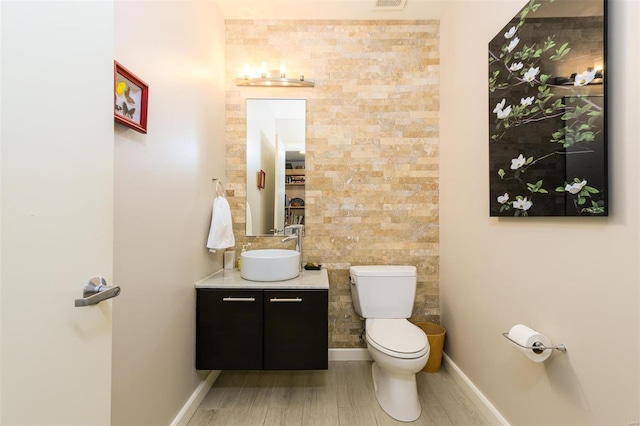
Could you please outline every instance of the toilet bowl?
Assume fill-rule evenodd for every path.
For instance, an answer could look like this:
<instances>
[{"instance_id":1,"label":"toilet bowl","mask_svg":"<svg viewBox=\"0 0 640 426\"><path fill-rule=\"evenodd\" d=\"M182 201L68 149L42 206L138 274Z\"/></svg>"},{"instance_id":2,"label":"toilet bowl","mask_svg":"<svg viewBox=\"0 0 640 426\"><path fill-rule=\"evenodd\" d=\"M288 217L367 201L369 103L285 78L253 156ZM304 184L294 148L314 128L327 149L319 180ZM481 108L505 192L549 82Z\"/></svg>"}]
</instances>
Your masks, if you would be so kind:
<instances>
[{"instance_id":1,"label":"toilet bowl","mask_svg":"<svg viewBox=\"0 0 640 426\"><path fill-rule=\"evenodd\" d=\"M415 298L416 284L416 270L415 266L399 265L365 265L350 267L350 277L353 302L356 313L365 319L366 340L369 353L373 359L372 376L377 400L385 412L396 420L408 422L418 419L421 413L421 408L418 398L415 374L426 365L430 350L426 334L418 327L412 324L407 320L411 315Z\"/></svg>"},{"instance_id":2,"label":"toilet bowl","mask_svg":"<svg viewBox=\"0 0 640 426\"><path fill-rule=\"evenodd\" d=\"M421 413L421 408L418 398L415 374L420 371L426 365L429 355L430 349L426 335L422 330L405 319L366 319L366 340L369 353L373 359L372 374L376 396L380 405L387 414L399 421L410 422L418 419Z\"/></svg>"}]
</instances>

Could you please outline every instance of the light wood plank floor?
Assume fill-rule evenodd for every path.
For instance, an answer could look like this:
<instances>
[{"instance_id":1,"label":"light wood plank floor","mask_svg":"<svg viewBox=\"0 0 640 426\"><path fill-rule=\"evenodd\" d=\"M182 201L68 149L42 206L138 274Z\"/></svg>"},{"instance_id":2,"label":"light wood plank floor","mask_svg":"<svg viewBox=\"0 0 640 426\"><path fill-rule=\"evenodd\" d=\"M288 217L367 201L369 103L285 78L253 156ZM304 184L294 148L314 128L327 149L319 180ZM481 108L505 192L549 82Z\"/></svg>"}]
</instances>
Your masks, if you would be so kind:
<instances>
[{"instance_id":1,"label":"light wood plank floor","mask_svg":"<svg viewBox=\"0 0 640 426\"><path fill-rule=\"evenodd\" d=\"M237 425L242 426L265 425L317 425L321 426L338 425L399 425L408 424L393 420L378 405L373 388L371 376L371 361L345 361L341 362L329 362L329 370L307 371L223 371L190 421L188 426L213 425ZM484 426L490 424L449 374L442 368L439 373L418 373L417 378L419 396L423 412L417 421L409 424L430 426L463 425Z\"/></svg>"}]
</instances>

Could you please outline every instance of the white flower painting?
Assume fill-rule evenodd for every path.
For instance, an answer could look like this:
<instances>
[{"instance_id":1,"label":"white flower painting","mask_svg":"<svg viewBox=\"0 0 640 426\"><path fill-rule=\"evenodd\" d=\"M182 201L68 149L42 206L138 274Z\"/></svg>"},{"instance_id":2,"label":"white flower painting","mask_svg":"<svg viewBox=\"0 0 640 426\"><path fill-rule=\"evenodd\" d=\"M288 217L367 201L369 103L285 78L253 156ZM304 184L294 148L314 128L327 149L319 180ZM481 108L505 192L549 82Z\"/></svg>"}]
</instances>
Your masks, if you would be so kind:
<instances>
[{"instance_id":1,"label":"white flower painting","mask_svg":"<svg viewBox=\"0 0 640 426\"><path fill-rule=\"evenodd\" d=\"M508 39L512 38L515 34L517 29L516 26L512 26L505 34L504 32L504 36L507 40Z\"/></svg>"},{"instance_id":2,"label":"white flower painting","mask_svg":"<svg viewBox=\"0 0 640 426\"><path fill-rule=\"evenodd\" d=\"M534 100L535 100L535 97L531 96L532 97L522 98L521 97L520 104L523 106L528 106L532 105Z\"/></svg>"},{"instance_id":3,"label":"white flower painting","mask_svg":"<svg viewBox=\"0 0 640 426\"><path fill-rule=\"evenodd\" d=\"M518 157L511 160L511 170L516 170L520 168L524 165L526 161L523 155L521 153Z\"/></svg>"},{"instance_id":4,"label":"white flower painting","mask_svg":"<svg viewBox=\"0 0 640 426\"><path fill-rule=\"evenodd\" d=\"M582 180L581 182L573 182L575 183L565 185L565 191L575 195L576 194L580 193L580 192L585 186L587 182L586 180Z\"/></svg>"},{"instance_id":5,"label":"white flower painting","mask_svg":"<svg viewBox=\"0 0 640 426\"><path fill-rule=\"evenodd\" d=\"M532 201L528 200L527 197L523 197L525 198L519 198L513 202L513 207L520 210L525 211L529 210L532 206L533 205Z\"/></svg>"},{"instance_id":6,"label":"white flower painting","mask_svg":"<svg viewBox=\"0 0 640 426\"><path fill-rule=\"evenodd\" d=\"M526 6L498 32L489 44L489 113L490 211L491 216L595 216L608 215L607 166L604 87L604 0L595 0L592 16L568 16L563 12L572 0L528 0Z\"/></svg>"},{"instance_id":7,"label":"white flower painting","mask_svg":"<svg viewBox=\"0 0 640 426\"><path fill-rule=\"evenodd\" d=\"M590 71L586 71L577 75L576 75L574 83L575 86L584 86L592 82L595 78L596 74L596 70L592 70Z\"/></svg>"},{"instance_id":8,"label":"white flower painting","mask_svg":"<svg viewBox=\"0 0 640 426\"><path fill-rule=\"evenodd\" d=\"M523 76L523 80L527 82L532 82L536 77L539 73L539 67L531 67Z\"/></svg>"},{"instance_id":9,"label":"white flower painting","mask_svg":"<svg viewBox=\"0 0 640 426\"><path fill-rule=\"evenodd\" d=\"M524 65L523 64L522 62L515 62L517 63L513 63L509 66L509 70L512 71L518 71L522 69Z\"/></svg>"}]
</instances>

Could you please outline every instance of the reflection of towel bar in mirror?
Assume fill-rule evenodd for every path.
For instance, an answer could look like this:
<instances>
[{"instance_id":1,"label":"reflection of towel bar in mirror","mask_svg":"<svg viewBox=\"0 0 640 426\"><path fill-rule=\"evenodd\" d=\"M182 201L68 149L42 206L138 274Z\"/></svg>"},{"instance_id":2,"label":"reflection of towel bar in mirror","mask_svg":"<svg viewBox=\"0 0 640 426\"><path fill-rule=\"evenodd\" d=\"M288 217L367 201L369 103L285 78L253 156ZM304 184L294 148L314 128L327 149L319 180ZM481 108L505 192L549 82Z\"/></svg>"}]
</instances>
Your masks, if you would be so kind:
<instances>
[{"instance_id":1,"label":"reflection of towel bar in mirror","mask_svg":"<svg viewBox=\"0 0 640 426\"><path fill-rule=\"evenodd\" d=\"M533 346L524 346L510 338L507 332L501 334L507 339L521 348L525 349L529 349L537 353L541 353L548 349L552 350L554 349L563 352L563 353L567 351L565 344L560 344L555 346L547 347L543 344L539 342L534 342Z\"/></svg>"}]
</instances>

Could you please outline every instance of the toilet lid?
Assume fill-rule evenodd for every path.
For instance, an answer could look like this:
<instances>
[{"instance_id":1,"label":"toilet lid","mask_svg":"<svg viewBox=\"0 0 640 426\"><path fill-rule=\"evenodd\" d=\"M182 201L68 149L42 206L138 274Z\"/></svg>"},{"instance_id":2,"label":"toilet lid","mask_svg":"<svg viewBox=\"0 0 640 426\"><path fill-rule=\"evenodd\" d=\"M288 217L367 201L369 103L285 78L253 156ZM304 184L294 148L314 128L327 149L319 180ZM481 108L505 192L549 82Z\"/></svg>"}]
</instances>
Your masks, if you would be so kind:
<instances>
[{"instance_id":1,"label":"toilet lid","mask_svg":"<svg viewBox=\"0 0 640 426\"><path fill-rule=\"evenodd\" d=\"M367 341L375 347L387 354L401 358L417 358L423 355L429 351L429 346L427 336L422 330L405 319L366 319L366 333Z\"/></svg>"}]
</instances>

